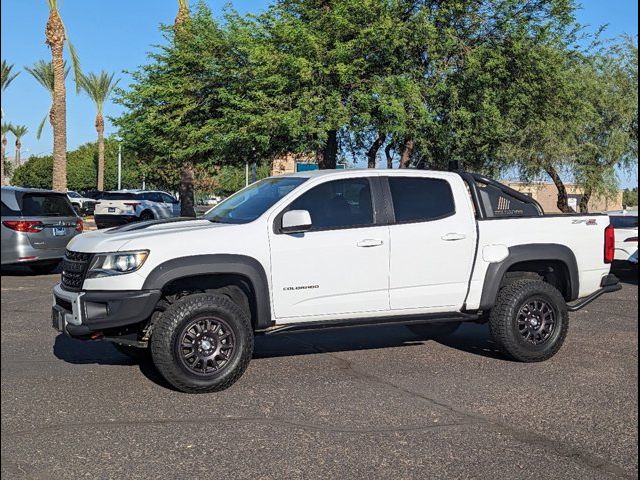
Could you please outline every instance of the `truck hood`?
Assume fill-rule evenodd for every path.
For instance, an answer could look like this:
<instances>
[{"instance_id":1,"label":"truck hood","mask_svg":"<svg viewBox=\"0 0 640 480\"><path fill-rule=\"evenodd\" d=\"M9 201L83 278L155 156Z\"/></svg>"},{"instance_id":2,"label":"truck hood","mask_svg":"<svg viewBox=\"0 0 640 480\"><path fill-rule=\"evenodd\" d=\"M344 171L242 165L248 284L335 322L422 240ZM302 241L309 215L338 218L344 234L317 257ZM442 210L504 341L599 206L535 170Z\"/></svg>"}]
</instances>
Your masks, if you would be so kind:
<instances>
[{"instance_id":1,"label":"truck hood","mask_svg":"<svg viewBox=\"0 0 640 480\"><path fill-rule=\"evenodd\" d=\"M163 221L139 223L108 229L91 231L74 237L67 246L69 250L88 253L100 253L127 250L127 245L134 241L139 246L146 243L152 244L172 242L183 242L188 241L185 237L203 230L221 228L231 228L236 225L228 224L213 223L207 220L175 220L169 221Z\"/></svg>"}]
</instances>

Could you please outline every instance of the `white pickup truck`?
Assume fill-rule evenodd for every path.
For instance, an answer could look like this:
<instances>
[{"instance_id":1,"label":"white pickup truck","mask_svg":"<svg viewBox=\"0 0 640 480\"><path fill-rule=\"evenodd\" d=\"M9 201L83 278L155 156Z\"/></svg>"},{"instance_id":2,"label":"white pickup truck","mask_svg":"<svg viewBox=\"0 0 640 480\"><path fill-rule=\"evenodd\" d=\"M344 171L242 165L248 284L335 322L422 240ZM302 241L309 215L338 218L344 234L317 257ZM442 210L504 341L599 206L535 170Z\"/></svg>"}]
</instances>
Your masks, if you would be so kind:
<instances>
[{"instance_id":1,"label":"white pickup truck","mask_svg":"<svg viewBox=\"0 0 640 480\"><path fill-rule=\"evenodd\" d=\"M568 332L568 312L577 310L604 293L621 289L617 278L609 273L616 241L607 215L546 215L534 200L485 177L466 173L402 169L387 170L316 171L269 178L251 185L211 209L203 218L150 221L81 234L69 242L60 283L54 287L52 321L55 329L79 339L108 340L132 356L150 351L154 364L170 384L185 392L209 392L227 388L242 375L252 356L254 336L308 329L392 323L407 324L417 335L450 334L461 322L487 322L497 346L512 359L527 362L547 360L559 350Z\"/></svg>"}]
</instances>

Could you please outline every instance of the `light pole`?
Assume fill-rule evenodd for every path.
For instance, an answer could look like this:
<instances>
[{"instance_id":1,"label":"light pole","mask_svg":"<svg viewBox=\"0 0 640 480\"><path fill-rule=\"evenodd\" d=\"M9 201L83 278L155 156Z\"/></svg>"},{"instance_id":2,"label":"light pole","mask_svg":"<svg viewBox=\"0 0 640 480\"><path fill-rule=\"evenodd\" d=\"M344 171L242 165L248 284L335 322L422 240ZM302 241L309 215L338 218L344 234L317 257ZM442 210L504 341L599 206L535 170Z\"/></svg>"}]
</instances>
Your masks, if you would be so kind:
<instances>
[{"instance_id":1,"label":"light pole","mask_svg":"<svg viewBox=\"0 0 640 480\"><path fill-rule=\"evenodd\" d=\"M119 141L118 146L118 157L117 178L117 182L118 190L121 190L122 186L122 151L121 144Z\"/></svg>"}]
</instances>

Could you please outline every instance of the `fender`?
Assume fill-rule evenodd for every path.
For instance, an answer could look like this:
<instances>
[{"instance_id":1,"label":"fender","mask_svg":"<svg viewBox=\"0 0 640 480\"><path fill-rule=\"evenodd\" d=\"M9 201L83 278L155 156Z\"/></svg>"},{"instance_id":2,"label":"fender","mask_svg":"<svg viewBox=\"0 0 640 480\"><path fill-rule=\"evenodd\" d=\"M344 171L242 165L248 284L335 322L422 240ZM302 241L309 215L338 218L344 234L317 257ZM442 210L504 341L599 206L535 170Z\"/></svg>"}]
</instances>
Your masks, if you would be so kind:
<instances>
[{"instance_id":1,"label":"fender","mask_svg":"<svg viewBox=\"0 0 640 480\"><path fill-rule=\"evenodd\" d=\"M254 258L242 255L222 254L213 254L209 255L198 255L178 258L167 261L155 267L146 278L142 289L155 290L160 290L170 282L178 279L200 275L215 274L237 274L246 278L254 291L256 303L256 328L261 329L271 326L270 296L267 276L261 263Z\"/></svg>"},{"instance_id":2,"label":"fender","mask_svg":"<svg viewBox=\"0 0 640 480\"><path fill-rule=\"evenodd\" d=\"M500 262L490 264L485 275L479 310L488 310L492 308L495 302L501 282L509 268L518 263L529 261L550 260L562 262L567 267L569 276L568 295L567 301L577 300L579 293L579 273L577 261L573 252L568 247L558 244L531 244L510 247L508 257Z\"/></svg>"}]
</instances>

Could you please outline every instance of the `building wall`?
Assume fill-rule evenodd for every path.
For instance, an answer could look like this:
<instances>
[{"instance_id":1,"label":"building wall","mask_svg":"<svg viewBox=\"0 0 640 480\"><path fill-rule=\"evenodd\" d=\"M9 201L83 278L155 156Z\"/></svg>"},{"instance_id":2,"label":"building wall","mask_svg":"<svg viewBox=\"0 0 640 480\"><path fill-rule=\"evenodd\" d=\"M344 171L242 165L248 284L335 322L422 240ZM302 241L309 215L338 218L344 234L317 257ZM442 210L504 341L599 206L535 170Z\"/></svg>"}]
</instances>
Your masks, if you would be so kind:
<instances>
[{"instance_id":1,"label":"building wall","mask_svg":"<svg viewBox=\"0 0 640 480\"><path fill-rule=\"evenodd\" d=\"M519 191L530 195L541 204L545 212L550 213L558 213L561 211L557 207L557 190L554 184L541 182L528 183L514 182L506 182L507 185ZM619 191L613 198L600 198L592 197L589 203L589 211L593 213L615 210L619 210L623 208L623 192ZM569 197L570 205L577 210L579 202L583 192L576 185L570 184L565 184Z\"/></svg>"},{"instance_id":2,"label":"building wall","mask_svg":"<svg viewBox=\"0 0 640 480\"><path fill-rule=\"evenodd\" d=\"M274 176L287 174L296 172L296 162L311 163L315 162L309 155L288 153L280 157L275 158L272 162L272 166L271 175Z\"/></svg>"}]
</instances>

